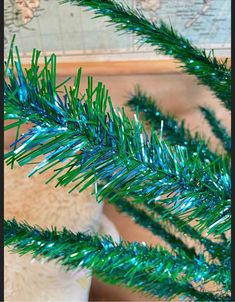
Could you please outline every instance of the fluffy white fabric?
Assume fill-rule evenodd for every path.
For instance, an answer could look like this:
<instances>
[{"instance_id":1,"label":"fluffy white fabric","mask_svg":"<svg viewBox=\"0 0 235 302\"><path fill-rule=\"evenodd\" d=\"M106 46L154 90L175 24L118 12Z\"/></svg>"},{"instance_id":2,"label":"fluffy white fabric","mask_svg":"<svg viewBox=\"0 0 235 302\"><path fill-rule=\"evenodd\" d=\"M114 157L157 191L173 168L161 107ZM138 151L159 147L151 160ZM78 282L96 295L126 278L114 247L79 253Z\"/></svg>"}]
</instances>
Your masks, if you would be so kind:
<instances>
[{"instance_id":1,"label":"fluffy white fabric","mask_svg":"<svg viewBox=\"0 0 235 302\"><path fill-rule=\"evenodd\" d=\"M12 171L9 167L5 167L5 219L15 218L20 221L24 220L33 225L38 225L42 227L48 227L55 226L59 229L64 226L75 232L82 231L98 231L110 234L117 242L119 239L118 233L113 225L102 213L102 204L98 204L95 199L91 194L93 188L89 188L81 193L75 192L68 194L69 187L62 187L54 188L55 182L47 184L44 183L50 176L50 172L41 175L37 174L30 178L26 177L32 167L15 167ZM58 264L54 262L46 263L42 263L36 260L33 261L30 255L21 256L9 253L7 247L5 250L5 301L11 302L16 301L44 302L45 301L56 302L88 301L90 285L91 285L91 273L89 270L81 269L74 272L67 272Z\"/></svg>"}]
</instances>

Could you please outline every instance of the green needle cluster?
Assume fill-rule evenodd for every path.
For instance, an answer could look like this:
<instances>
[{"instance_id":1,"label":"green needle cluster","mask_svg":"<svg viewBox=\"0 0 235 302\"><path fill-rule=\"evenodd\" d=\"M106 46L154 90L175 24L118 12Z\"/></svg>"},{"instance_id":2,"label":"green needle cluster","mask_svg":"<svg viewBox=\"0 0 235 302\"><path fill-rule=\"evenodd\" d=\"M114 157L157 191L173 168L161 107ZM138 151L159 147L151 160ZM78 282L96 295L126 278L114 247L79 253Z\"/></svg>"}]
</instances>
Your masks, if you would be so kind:
<instances>
[{"instance_id":1,"label":"green needle cluster","mask_svg":"<svg viewBox=\"0 0 235 302\"><path fill-rule=\"evenodd\" d=\"M113 24L118 31L124 31L136 34L137 35L141 43L147 43L157 48L157 50L167 55L171 55L182 63L182 68L188 73L194 75L198 78L199 82L209 87L222 102L227 109L231 110L231 69L227 67L227 59L223 62L219 62L214 55L212 50L208 55L205 50L202 50L192 45L190 41L175 31L172 26L170 26L162 20L157 24L153 23L144 16L141 11L131 8L126 4L122 2L114 0L59 0L60 3L68 3L86 8L93 11L97 17L108 16L108 22Z\"/></svg>"},{"instance_id":2,"label":"green needle cluster","mask_svg":"<svg viewBox=\"0 0 235 302\"><path fill-rule=\"evenodd\" d=\"M214 282L223 283L229 282L228 273L215 265L209 265L204 261L203 256L192 260L182 253L181 255L174 256L160 247L149 247L144 243L129 243L125 242L117 243L113 242L111 238L106 236L100 238L96 235L90 235L82 233L75 234L64 228L61 232L53 228L52 230L29 226L27 223L18 223L13 219L4 222L5 236L5 245L9 246L22 255L30 252L35 258L44 257L47 261L56 260L68 269L76 269L78 266L92 269L95 274L105 281L112 284L122 284L135 290L141 290L152 296L164 297L169 299L182 294L196 298L201 301L214 301L229 300L228 295L218 295L196 289L189 283L193 281L200 284L201 279L210 280L213 275Z\"/></svg>"},{"instance_id":3,"label":"green needle cluster","mask_svg":"<svg viewBox=\"0 0 235 302\"><path fill-rule=\"evenodd\" d=\"M110 237L80 233L75 234L65 228L59 232L55 226L50 230L18 222L14 219L4 222L4 242L12 251L22 254L30 253L37 258L42 257L49 261L56 260L67 269L88 268L104 281L113 284L117 284L130 288L134 291L142 291L149 295L169 300L175 297L183 299L188 297L194 301L230 301L230 251L231 241L224 234L231 229L231 189L230 166L231 137L211 109L204 107L199 108L210 125L214 134L220 139L227 154L223 155L210 151L209 142L197 134L193 137L183 123L179 123L175 118L163 112L152 98L137 88L126 104L137 111L132 119L128 118L124 109L114 108L108 91L102 83L94 86L92 77L88 77L88 83L85 92L80 91L81 69L78 70L73 87L66 87L67 80L57 85L56 72L56 54L45 59L43 69L38 66L40 51L33 49L31 65L28 69L23 70L18 50L15 46L16 58L14 51L13 39L4 73L4 120L10 122L4 130L16 129L16 136L9 152L5 155L6 163L13 168L16 161L20 166L32 164L33 168L29 176L52 169L54 173L48 182L57 179L57 186L66 186L72 183L73 187L71 191L80 188L80 192L93 184L97 185L94 193L98 202L108 199L120 212L128 214L137 223L165 241L170 249L164 249L160 246L154 247L134 242L130 243L122 241L116 244ZM163 21L156 24L150 21L138 10L131 9L128 5L114 0L59 0L84 7L93 11L97 17L106 16L116 27L118 31L126 31L137 35L141 43L148 43L163 53L172 56L182 63L182 68L187 72L196 76L201 84L207 85L227 109L231 110L231 69L227 67L227 60L220 62L215 58L213 51L208 54L203 50L197 48ZM185 242L185 235L193 240L195 246L189 247ZM30 124L30 129L25 133L20 135L23 124ZM150 130L140 121L140 117L152 124ZM212 282L215 290L207 289L207 282ZM173 225L177 234L168 227Z\"/></svg>"},{"instance_id":4,"label":"green needle cluster","mask_svg":"<svg viewBox=\"0 0 235 302\"><path fill-rule=\"evenodd\" d=\"M212 130L215 136L221 141L224 148L228 153L229 155L231 152L231 137L228 133L226 129L222 124L220 120L216 117L215 112L209 108L208 107L200 106L200 109L203 115L211 127Z\"/></svg>"},{"instance_id":5,"label":"green needle cluster","mask_svg":"<svg viewBox=\"0 0 235 302\"><path fill-rule=\"evenodd\" d=\"M38 72L37 61L40 53L35 50L33 56L31 67L24 76L19 58L14 71L14 65L7 64L7 73L9 83L5 80L5 120L18 120L6 128L16 128L18 133L19 125L30 122L36 125L15 141L13 150L6 154L6 162L12 166L16 160L20 165L32 163L42 155L45 159L35 166L30 175L53 168L59 185L64 186L74 182L73 190L77 188L83 183L82 190L95 182L106 183L96 193L97 199L101 201L108 196L112 202L123 196L130 197L134 202L163 203L170 206L174 212L184 217L185 222L197 219L197 227L200 232L206 229L208 234L213 233L217 235L223 233L230 228L230 211L231 207L230 190L230 175L224 161L221 161L220 171L215 173L215 167L214 162L203 162L200 158L199 153L190 154L186 147L178 145L172 146L161 140L154 129L148 135L143 124L139 120L137 114L131 121L126 115L124 109L114 109L106 88L100 82L95 88L91 77L88 78L88 87L80 99L80 87L81 70L79 70L73 88L65 88L65 93L63 101L57 91L56 80L56 62L53 54L42 71ZM158 196L166 196L158 202ZM13 61L11 52L8 62Z\"/></svg>"}]
</instances>

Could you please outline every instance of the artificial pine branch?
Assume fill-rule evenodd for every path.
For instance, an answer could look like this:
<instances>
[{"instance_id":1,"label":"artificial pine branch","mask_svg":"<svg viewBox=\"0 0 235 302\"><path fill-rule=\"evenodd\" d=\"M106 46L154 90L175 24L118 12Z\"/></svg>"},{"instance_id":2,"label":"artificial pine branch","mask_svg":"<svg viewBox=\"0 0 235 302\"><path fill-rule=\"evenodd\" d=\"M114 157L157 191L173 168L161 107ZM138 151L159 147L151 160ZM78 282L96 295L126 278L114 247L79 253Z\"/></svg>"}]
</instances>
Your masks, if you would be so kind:
<instances>
[{"instance_id":1,"label":"artificial pine branch","mask_svg":"<svg viewBox=\"0 0 235 302\"><path fill-rule=\"evenodd\" d=\"M182 251L190 258L196 257L196 252L194 248L190 248L179 238L172 234L164 228L164 226L159 223L156 219L132 203L123 198L115 201L114 204L120 212L125 213L132 217L132 219L136 223L147 229L157 236L162 238L165 242L169 244L175 253L181 253Z\"/></svg>"},{"instance_id":2,"label":"artificial pine branch","mask_svg":"<svg viewBox=\"0 0 235 302\"><path fill-rule=\"evenodd\" d=\"M184 64L182 66L187 73L195 75L198 78L199 82L209 87L222 102L222 103L227 109L231 110L231 69L226 67L227 63L227 59L223 62L219 62L212 51L207 55L205 49L202 50L192 45L189 40L179 34L170 26L161 20L158 25L150 21L138 10L133 9L129 6L115 0L59 0L60 3L70 3L74 5L78 5L94 11L96 17L106 16L110 19L107 21L115 25L118 31L122 31L124 30L136 34L142 43L147 43L155 47L158 46L157 50L167 55L170 55Z\"/></svg>"},{"instance_id":3,"label":"artificial pine branch","mask_svg":"<svg viewBox=\"0 0 235 302\"><path fill-rule=\"evenodd\" d=\"M90 235L82 233L75 234L65 228L61 231L37 228L24 223L19 223L14 219L4 221L4 231L5 235L4 239L5 245L10 247L12 251L20 253L21 255L30 253L35 257L42 257L48 260L56 260L68 269L75 269L79 266L91 269L97 275L105 281L114 284L123 284L136 290L142 290L151 295L170 299L177 295L182 294L193 297L201 301L215 301L228 300L229 282L230 282L229 273L221 267L215 264L208 265L204 260L203 255L192 260L182 253L181 255L174 256L164 249L157 247L148 247L144 244L122 242L118 244L112 241L111 237L105 236L100 238L96 235ZM192 281L200 284L201 279L204 283L208 280L223 284L225 292L223 296L214 295L213 293L196 290L190 283Z\"/></svg>"},{"instance_id":4,"label":"artificial pine branch","mask_svg":"<svg viewBox=\"0 0 235 302\"><path fill-rule=\"evenodd\" d=\"M144 204L146 208L150 210L150 212L155 213L159 216L159 220L167 223L170 221L174 226L179 231L195 240L204 245L208 253L215 259L219 259L222 263L226 263L229 270L230 264L228 260L231 256L231 245L226 246L227 240L222 232L221 236L223 241L221 242L215 242L206 237L202 236L200 232L198 232L195 228L190 225L185 223L185 221L179 218L178 215L171 213L173 212L160 204L149 203L145 202Z\"/></svg>"},{"instance_id":5,"label":"artificial pine branch","mask_svg":"<svg viewBox=\"0 0 235 302\"><path fill-rule=\"evenodd\" d=\"M139 86L136 86L134 93L130 95L126 105L130 106L134 111L138 107L139 113L140 111L142 117L153 126L155 130L160 131L161 129L161 122L163 122L163 138L172 145L179 145L187 147L188 153L198 153L201 160L207 162L221 162L221 155L215 153L211 151L208 147L209 142L204 140L197 132L194 137L193 137L188 129L186 129L183 121L179 124L177 120L172 116L168 114L163 113L161 109L153 98L143 91L141 90Z\"/></svg>"},{"instance_id":6,"label":"artificial pine branch","mask_svg":"<svg viewBox=\"0 0 235 302\"><path fill-rule=\"evenodd\" d=\"M141 90L137 84L134 93L130 94L127 104L133 110L138 109L142 117L153 126L155 130L160 131L162 123L163 121L164 129L162 134L164 139L171 143L173 145L181 145L187 147L188 152L193 153L198 153L202 161L208 162L208 160L213 162L218 163L218 169L220 169L220 162L222 158L220 154L212 152L208 147L209 142L206 142L197 132L194 137L193 137L188 129L185 128L183 120L180 125L177 120L173 116L163 113L161 109L158 106L155 100L145 92ZM145 206L160 216L164 220L173 222L174 225L180 229L180 231L194 239L200 240L198 242L204 243L207 249L213 257L218 257L225 262L230 256L230 249L225 249L221 243L216 243L202 236L192 227L181 220L178 216L173 214L166 208L158 204L149 203L147 202ZM226 136L227 142L229 141L229 137Z\"/></svg>"},{"instance_id":7,"label":"artificial pine branch","mask_svg":"<svg viewBox=\"0 0 235 302\"><path fill-rule=\"evenodd\" d=\"M32 122L35 126L19 138L12 146L18 146L6 155L7 164L13 164L15 160L21 165L31 163L42 154L45 159L36 166L31 173L42 172L59 164L59 168L54 176L58 178L58 185L65 186L71 182L75 183L74 189L84 182L83 190L98 179L107 183L96 194L101 201L113 192L119 191L109 199L114 201L123 196L131 197L135 202L167 203L179 215L183 215L186 222L196 218L198 230L202 232L206 228L208 234L212 233L216 235L223 233L230 228L231 206L230 191L230 177L226 167L221 165L221 171L215 173L214 163L204 164L197 154L189 155L185 147L171 146L159 140L154 130L148 135L136 115L134 120L129 120L124 111L117 111L113 108L111 100L105 87L100 83L93 89L92 78L88 78L88 87L85 94L79 99L79 90L81 73L80 69L75 80L74 87L68 90L65 86L66 93L63 102L57 91L56 80L56 58L53 54L39 74L38 64L39 52L34 50L31 68L23 73L19 56L16 65L17 81L13 64L8 63L13 61L13 53L10 52L6 69L10 83L5 81L4 93L5 101L5 120L15 119L18 123L12 123L10 127L17 127L24 123ZM165 198L158 202L157 197L165 194ZM109 113L106 107L109 103Z\"/></svg>"},{"instance_id":8,"label":"artificial pine branch","mask_svg":"<svg viewBox=\"0 0 235 302\"><path fill-rule=\"evenodd\" d=\"M211 127L212 130L214 134L222 143L225 150L230 154L231 152L231 137L228 133L226 129L222 124L220 120L216 117L215 112L209 108L204 106L201 106L199 107L203 115Z\"/></svg>"},{"instance_id":9,"label":"artificial pine branch","mask_svg":"<svg viewBox=\"0 0 235 302\"><path fill-rule=\"evenodd\" d=\"M173 234L166 227L167 223L169 226L169 222L182 234L191 237L194 241L195 245L204 246L206 250L214 260L215 259L219 260L222 264L227 266L228 270L230 269L230 261L231 247L225 245L225 242L215 242L203 236L199 233L191 226L183 221L176 215L172 214L168 209L159 204L151 205L145 203L144 207L140 207L132 202L128 201L124 198L119 198L121 199L115 201L113 204L120 212L125 213L132 217L132 220L136 223L152 232L155 235L161 237L164 241L168 243L175 252L183 251L188 257L193 257L197 254L194 247L189 247L178 237ZM157 213L158 218L155 217Z\"/></svg>"}]
</instances>

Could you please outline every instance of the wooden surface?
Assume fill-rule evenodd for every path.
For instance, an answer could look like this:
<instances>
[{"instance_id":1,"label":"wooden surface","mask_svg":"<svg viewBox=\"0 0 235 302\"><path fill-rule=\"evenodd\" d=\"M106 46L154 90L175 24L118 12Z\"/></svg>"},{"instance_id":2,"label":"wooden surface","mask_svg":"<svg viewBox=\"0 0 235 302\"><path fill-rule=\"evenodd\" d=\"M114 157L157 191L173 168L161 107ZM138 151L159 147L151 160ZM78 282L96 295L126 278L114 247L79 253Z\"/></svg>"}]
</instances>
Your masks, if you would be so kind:
<instances>
[{"instance_id":1,"label":"wooden surface","mask_svg":"<svg viewBox=\"0 0 235 302\"><path fill-rule=\"evenodd\" d=\"M92 62L77 61L73 61L65 63L57 62L57 73L62 76L76 75L79 67L82 67L83 71L83 74L102 75L126 75L149 74L157 74L161 73L165 74L172 73L178 73L182 72L180 68L177 68L181 65L174 59L166 59L162 60L146 60L120 61L108 61L102 62L98 61ZM25 68L29 67L29 64L22 64ZM224 57L219 59L224 60ZM227 63L230 64L230 59ZM43 62L40 65L42 66Z\"/></svg>"},{"instance_id":2,"label":"wooden surface","mask_svg":"<svg viewBox=\"0 0 235 302\"><path fill-rule=\"evenodd\" d=\"M115 106L123 106L128 98L128 93L133 91L134 85L138 84L155 98L160 106L167 112L174 114L179 120L186 119L186 124L193 132L197 131L211 138L212 149L217 148L218 141L212 135L209 127L202 117L197 108L199 104L206 104L215 110L218 118L222 119L227 128L230 128L231 121L229 112L220 106L219 102L207 88L203 86L198 86L195 78L180 72L174 67L167 64L165 60L162 64L154 62L131 62L127 63L106 65L98 64L84 64L83 68L84 74L81 85L82 90L85 89L87 81L87 74L94 75L95 82L101 81L106 84ZM148 231L137 225L128 216L118 213L114 207L109 204L105 204L104 212L113 222L116 226L122 238L129 241L144 241L148 244L154 245L161 241ZM93 278L92 286L90 294L90 301L154 301L145 297L141 294L133 293L129 290L114 286L107 285ZM75 70L82 65L78 62L72 66L67 64L56 71L59 73L58 83L69 75L73 75ZM13 132L9 132L5 139L6 144L13 140ZM130 116L133 114L128 110Z\"/></svg>"}]
</instances>

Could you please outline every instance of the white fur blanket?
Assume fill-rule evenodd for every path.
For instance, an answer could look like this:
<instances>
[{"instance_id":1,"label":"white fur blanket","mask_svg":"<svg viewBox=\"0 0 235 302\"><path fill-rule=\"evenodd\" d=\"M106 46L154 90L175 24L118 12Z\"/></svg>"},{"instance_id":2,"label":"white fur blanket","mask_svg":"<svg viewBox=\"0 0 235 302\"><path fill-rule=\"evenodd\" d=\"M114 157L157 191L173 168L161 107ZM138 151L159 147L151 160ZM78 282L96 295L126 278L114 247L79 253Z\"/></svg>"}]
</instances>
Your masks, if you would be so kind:
<instances>
[{"instance_id":1,"label":"white fur blanket","mask_svg":"<svg viewBox=\"0 0 235 302\"><path fill-rule=\"evenodd\" d=\"M110 234L117 242L119 239L118 233L113 225L102 213L102 204L98 204L95 199L91 194L93 188L89 188L80 193L78 191L68 194L69 187L59 187L55 188L55 182L47 184L45 182L50 176L50 172L40 175L38 174L28 179L27 174L33 166L19 167L14 167L13 171L9 167L5 166L5 183L4 187L5 203L5 219L10 219L14 217L20 221L24 220L33 225L38 225L41 227L48 227L55 226L59 229L64 226L75 232L94 231ZM5 271L4 275L5 283L5 301L11 302L16 301L44 302L45 301L51 302L88 301L90 285L91 285L91 272L87 270L72 272L66 272L64 268L54 262L42 263L36 260L32 261L31 255L20 256L17 254L11 254L5 247Z\"/></svg>"}]
</instances>

